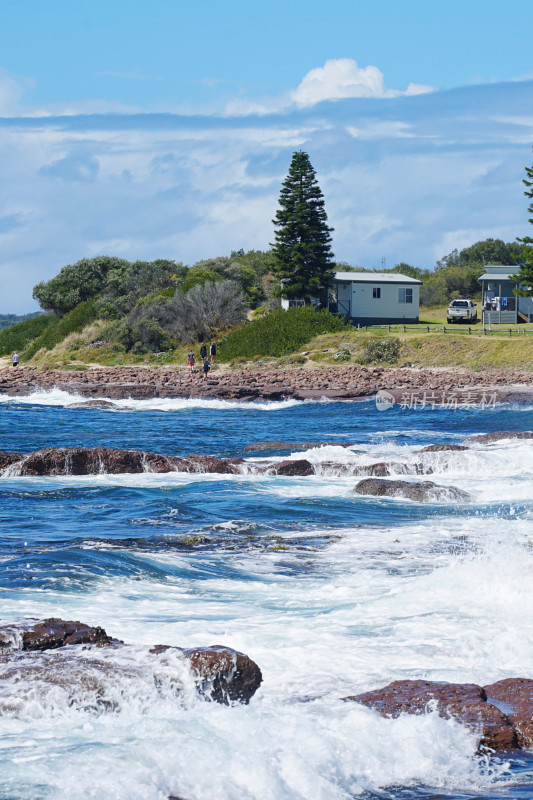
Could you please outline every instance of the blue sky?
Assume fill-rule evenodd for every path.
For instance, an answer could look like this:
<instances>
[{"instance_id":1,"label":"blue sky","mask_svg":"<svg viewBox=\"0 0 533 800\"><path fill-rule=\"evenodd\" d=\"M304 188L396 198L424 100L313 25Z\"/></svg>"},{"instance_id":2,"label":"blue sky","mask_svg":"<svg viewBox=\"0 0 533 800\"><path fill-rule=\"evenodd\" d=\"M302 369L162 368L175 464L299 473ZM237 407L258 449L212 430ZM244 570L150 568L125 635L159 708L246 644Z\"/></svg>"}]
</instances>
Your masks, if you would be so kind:
<instances>
[{"instance_id":1,"label":"blue sky","mask_svg":"<svg viewBox=\"0 0 533 800\"><path fill-rule=\"evenodd\" d=\"M239 248L267 248L280 186L295 148L308 151L324 192L338 259L365 266L406 262L428 267L452 249L492 235L509 240L531 232L521 178L533 159L533 66L530 43L533 3L520 0L450 0L446 3L348 0L273 2L146 0L67 1L5 0L0 6L0 272L2 313L34 310L31 287L80 257L106 253L134 259L168 257L188 263Z\"/></svg>"}]
</instances>

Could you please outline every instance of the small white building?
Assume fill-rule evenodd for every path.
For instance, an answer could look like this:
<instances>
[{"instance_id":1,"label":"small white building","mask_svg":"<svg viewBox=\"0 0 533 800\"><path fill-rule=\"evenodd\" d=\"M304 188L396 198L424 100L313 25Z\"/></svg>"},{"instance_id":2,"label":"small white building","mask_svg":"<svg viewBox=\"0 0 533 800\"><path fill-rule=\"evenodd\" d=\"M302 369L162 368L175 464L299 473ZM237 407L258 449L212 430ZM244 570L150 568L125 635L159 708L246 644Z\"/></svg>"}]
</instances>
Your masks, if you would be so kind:
<instances>
[{"instance_id":1,"label":"small white building","mask_svg":"<svg viewBox=\"0 0 533 800\"><path fill-rule=\"evenodd\" d=\"M346 317L355 323L363 325L419 323L419 296L421 281L398 273L364 272L336 272L328 286L327 299L327 308L332 312ZM282 300L282 307L286 309L304 304L302 300ZM320 304L320 299L311 299L316 305Z\"/></svg>"}]
</instances>

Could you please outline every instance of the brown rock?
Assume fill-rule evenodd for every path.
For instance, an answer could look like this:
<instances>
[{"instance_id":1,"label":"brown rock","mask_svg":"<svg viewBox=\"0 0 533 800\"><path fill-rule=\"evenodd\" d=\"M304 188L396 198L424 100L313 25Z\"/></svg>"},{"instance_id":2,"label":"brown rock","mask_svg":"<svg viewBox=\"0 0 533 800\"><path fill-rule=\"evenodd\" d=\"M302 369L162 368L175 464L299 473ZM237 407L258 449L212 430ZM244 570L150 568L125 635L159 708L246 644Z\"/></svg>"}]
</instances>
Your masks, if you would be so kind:
<instances>
[{"instance_id":1,"label":"brown rock","mask_svg":"<svg viewBox=\"0 0 533 800\"><path fill-rule=\"evenodd\" d=\"M273 465L275 470L276 474L290 476L307 476L315 474L314 469L311 463L305 459L300 459L298 460L287 460Z\"/></svg>"},{"instance_id":2,"label":"brown rock","mask_svg":"<svg viewBox=\"0 0 533 800\"><path fill-rule=\"evenodd\" d=\"M244 654L221 645L189 649L173 648L163 645L157 645L149 651L156 654L171 650L178 650L189 660L193 674L196 678L198 691L203 695L219 703L228 704L232 701L237 701L247 704L259 687L262 681L262 673L257 664Z\"/></svg>"},{"instance_id":3,"label":"brown rock","mask_svg":"<svg viewBox=\"0 0 533 800\"><path fill-rule=\"evenodd\" d=\"M533 744L533 680L520 678L505 679L484 687L487 697L487 701L498 707L501 711L507 715L515 727L519 746L525 748L531 748Z\"/></svg>"},{"instance_id":4,"label":"brown rock","mask_svg":"<svg viewBox=\"0 0 533 800\"><path fill-rule=\"evenodd\" d=\"M533 431L518 432L516 431L502 431L500 432L495 432L477 435L466 440L468 443L485 444L506 439L533 439Z\"/></svg>"},{"instance_id":5,"label":"brown rock","mask_svg":"<svg viewBox=\"0 0 533 800\"><path fill-rule=\"evenodd\" d=\"M395 462L376 462L376 463L364 466L358 466L353 469L353 475L357 476L362 475L367 476L386 477L395 474L409 474L410 470L406 465Z\"/></svg>"},{"instance_id":6,"label":"brown rock","mask_svg":"<svg viewBox=\"0 0 533 800\"><path fill-rule=\"evenodd\" d=\"M403 497L418 502L428 502L451 501L466 502L471 499L467 493L455 487L448 487L440 486L431 481L413 482L394 480L383 480L379 478L368 478L359 482L353 491L359 494L367 494L380 497Z\"/></svg>"},{"instance_id":7,"label":"brown rock","mask_svg":"<svg viewBox=\"0 0 533 800\"><path fill-rule=\"evenodd\" d=\"M487 701L487 694L483 688L474 684L458 684L417 680L396 681L381 689L346 698L346 700L354 701L373 709L383 716L398 717L401 713L420 714L428 712L428 704L435 702L439 716L452 717L480 734L479 744L482 749L505 750L519 747L518 735L509 716Z\"/></svg>"},{"instance_id":8,"label":"brown rock","mask_svg":"<svg viewBox=\"0 0 533 800\"><path fill-rule=\"evenodd\" d=\"M26 619L23 623L0 626L0 653L11 652L18 650L31 651L41 651L59 648L69 645L86 644L98 644L107 645L118 642L107 635L104 629L100 627L92 627L78 621L65 621L58 618L50 618L42 620Z\"/></svg>"},{"instance_id":9,"label":"brown rock","mask_svg":"<svg viewBox=\"0 0 533 800\"><path fill-rule=\"evenodd\" d=\"M219 459L213 456L205 455L189 455L182 458L176 458L174 462L178 471L204 473L235 474L239 472L239 465L245 461L241 458Z\"/></svg>"},{"instance_id":10,"label":"brown rock","mask_svg":"<svg viewBox=\"0 0 533 800\"><path fill-rule=\"evenodd\" d=\"M252 452L270 450L304 450L328 446L351 447L354 443L332 441L328 442L287 442L270 441L247 445L244 449L245 452Z\"/></svg>"},{"instance_id":11,"label":"brown rock","mask_svg":"<svg viewBox=\"0 0 533 800\"><path fill-rule=\"evenodd\" d=\"M436 444L426 446L418 451L418 453L432 452L451 451L463 451L468 450L468 447L460 445L446 444L442 445Z\"/></svg>"},{"instance_id":12,"label":"brown rock","mask_svg":"<svg viewBox=\"0 0 533 800\"><path fill-rule=\"evenodd\" d=\"M149 472L162 473L177 471L202 473L206 472L228 474L236 473L243 459L218 459L212 456L202 455L191 455L181 458L132 450L123 450L103 447L95 448L74 447L72 448L49 448L22 456L20 462L14 461L18 474L28 476L84 475L93 474L125 474Z\"/></svg>"},{"instance_id":13,"label":"brown rock","mask_svg":"<svg viewBox=\"0 0 533 800\"><path fill-rule=\"evenodd\" d=\"M248 656L221 645L186 649L161 645L151 649L134 647L108 637L102 628L93 628L82 623L51 618L46 620L29 620L0 628L0 713L16 713L24 707L28 693L32 691L32 703L37 696L44 700L58 687L62 689L69 705L84 709L117 710L121 703L128 703L128 695L149 694L155 687L158 692L180 692L184 689L183 675L178 665L183 662L189 668L198 693L207 699L226 704L236 701L247 704L262 682L261 670Z\"/></svg>"},{"instance_id":14,"label":"brown rock","mask_svg":"<svg viewBox=\"0 0 533 800\"><path fill-rule=\"evenodd\" d=\"M0 451L0 470L2 470L22 459L23 457L21 454L12 452Z\"/></svg>"},{"instance_id":15,"label":"brown rock","mask_svg":"<svg viewBox=\"0 0 533 800\"><path fill-rule=\"evenodd\" d=\"M67 405L66 408L74 409L77 408L85 409L86 408L108 408L106 407L117 408L113 402L102 399L96 399L94 400L89 400L71 404Z\"/></svg>"}]
</instances>

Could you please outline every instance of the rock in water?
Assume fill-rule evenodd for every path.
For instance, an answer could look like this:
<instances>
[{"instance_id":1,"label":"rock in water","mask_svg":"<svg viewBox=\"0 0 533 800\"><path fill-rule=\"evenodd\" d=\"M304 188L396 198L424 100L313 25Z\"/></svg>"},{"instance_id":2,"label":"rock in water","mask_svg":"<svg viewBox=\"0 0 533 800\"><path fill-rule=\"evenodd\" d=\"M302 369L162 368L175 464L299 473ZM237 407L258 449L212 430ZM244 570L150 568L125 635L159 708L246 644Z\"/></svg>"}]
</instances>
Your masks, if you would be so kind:
<instances>
[{"instance_id":1,"label":"rock in water","mask_svg":"<svg viewBox=\"0 0 533 800\"><path fill-rule=\"evenodd\" d=\"M414 482L389 480L383 480L379 478L368 478L358 482L353 492L381 497L401 497L418 502L435 502L448 501L466 502L470 500L469 494L455 487L440 486L431 481Z\"/></svg>"},{"instance_id":2,"label":"rock in water","mask_svg":"<svg viewBox=\"0 0 533 800\"><path fill-rule=\"evenodd\" d=\"M51 618L44 620L27 620L0 626L0 713L17 714L23 712L27 702L40 704L44 711L56 702L83 709L99 711L119 711L129 703L150 704L157 697L174 697L192 690L206 699L225 704L237 701L247 704L261 684L262 674L257 664L244 654L222 645L185 649L161 644L151 649L129 645L108 636L103 628Z\"/></svg>"},{"instance_id":3,"label":"rock in water","mask_svg":"<svg viewBox=\"0 0 533 800\"><path fill-rule=\"evenodd\" d=\"M531 748L533 744L533 680L520 678L508 678L484 687L488 702L496 706L506 713L516 729L519 747Z\"/></svg>"},{"instance_id":4,"label":"rock in water","mask_svg":"<svg viewBox=\"0 0 533 800\"><path fill-rule=\"evenodd\" d=\"M298 476L307 476L316 474L312 465L307 459L299 459L297 460L288 460L277 463L273 465L275 471L277 475Z\"/></svg>"},{"instance_id":5,"label":"rock in water","mask_svg":"<svg viewBox=\"0 0 533 800\"><path fill-rule=\"evenodd\" d=\"M23 458L22 454L17 453L13 452L0 451L0 471L19 461Z\"/></svg>"},{"instance_id":6,"label":"rock in water","mask_svg":"<svg viewBox=\"0 0 533 800\"><path fill-rule=\"evenodd\" d=\"M453 718L478 732L480 737L479 744L481 749L507 750L519 747L519 739L512 720L495 706L487 701L487 693L483 688L474 684L457 684L425 681L421 680L403 680L396 681L381 689L345 698L374 709L383 716L398 717L401 713L420 714L427 712L433 702L440 716Z\"/></svg>"},{"instance_id":7,"label":"rock in water","mask_svg":"<svg viewBox=\"0 0 533 800\"><path fill-rule=\"evenodd\" d=\"M445 444L440 445L438 444L434 444L423 447L417 453L433 452L458 451L465 451L469 448L463 445Z\"/></svg>"},{"instance_id":8,"label":"rock in water","mask_svg":"<svg viewBox=\"0 0 533 800\"><path fill-rule=\"evenodd\" d=\"M533 431L526 431L522 432L516 431L500 431L477 435L465 440L470 444L486 444L507 439L533 439Z\"/></svg>"},{"instance_id":9,"label":"rock in water","mask_svg":"<svg viewBox=\"0 0 533 800\"><path fill-rule=\"evenodd\" d=\"M94 408L98 409L105 408L116 408L117 406L111 401L106 400L102 399L95 399L93 400L88 400L70 404L67 405L66 408L73 409L79 409Z\"/></svg>"},{"instance_id":10,"label":"rock in water","mask_svg":"<svg viewBox=\"0 0 533 800\"><path fill-rule=\"evenodd\" d=\"M172 650L181 652L190 662L192 673L195 678L198 691L203 695L219 703L227 704L232 701L237 701L247 704L262 682L262 675L258 665L245 655L239 652L220 645L182 650L163 645L159 645L149 651L153 653L160 653Z\"/></svg>"},{"instance_id":11,"label":"rock in water","mask_svg":"<svg viewBox=\"0 0 533 800\"><path fill-rule=\"evenodd\" d=\"M364 475L367 476L385 477L397 474L408 474L415 473L415 467L409 467L408 465L397 462L378 462L367 465L356 466L353 471L354 476Z\"/></svg>"},{"instance_id":12,"label":"rock in water","mask_svg":"<svg viewBox=\"0 0 533 800\"><path fill-rule=\"evenodd\" d=\"M100 447L94 448L73 447L69 448L48 448L25 455L9 454L18 458L9 460L11 473L23 476L48 476L141 473L145 472L166 473L177 471L185 472L233 474L239 471L239 464L244 460L239 458L221 459L207 455L189 455L182 458L139 451Z\"/></svg>"},{"instance_id":13,"label":"rock in water","mask_svg":"<svg viewBox=\"0 0 533 800\"><path fill-rule=\"evenodd\" d=\"M354 443L332 441L328 442L293 442L271 441L249 444L244 449L245 452L253 452L269 450L305 450L329 446L343 447L346 448L352 447Z\"/></svg>"},{"instance_id":14,"label":"rock in water","mask_svg":"<svg viewBox=\"0 0 533 800\"><path fill-rule=\"evenodd\" d=\"M23 623L19 624L0 626L0 654L17 650L32 651L41 651L79 644L100 644L104 645L122 643L107 636L105 630L100 627L92 627L78 621L66 621L56 618L50 618L42 620L27 620Z\"/></svg>"}]
</instances>

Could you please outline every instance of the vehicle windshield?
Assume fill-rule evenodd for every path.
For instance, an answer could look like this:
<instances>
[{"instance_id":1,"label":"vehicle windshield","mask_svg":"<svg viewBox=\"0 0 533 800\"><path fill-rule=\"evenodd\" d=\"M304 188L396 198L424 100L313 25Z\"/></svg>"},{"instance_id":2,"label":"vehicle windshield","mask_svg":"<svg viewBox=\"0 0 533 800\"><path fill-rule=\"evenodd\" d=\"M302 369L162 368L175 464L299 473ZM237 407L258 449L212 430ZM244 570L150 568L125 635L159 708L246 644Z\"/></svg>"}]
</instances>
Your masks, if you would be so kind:
<instances>
[{"instance_id":1,"label":"vehicle windshield","mask_svg":"<svg viewBox=\"0 0 533 800\"><path fill-rule=\"evenodd\" d=\"M464 308L469 306L469 302L465 300L455 300L451 302L451 307L458 308Z\"/></svg>"}]
</instances>

